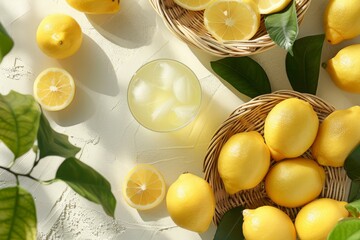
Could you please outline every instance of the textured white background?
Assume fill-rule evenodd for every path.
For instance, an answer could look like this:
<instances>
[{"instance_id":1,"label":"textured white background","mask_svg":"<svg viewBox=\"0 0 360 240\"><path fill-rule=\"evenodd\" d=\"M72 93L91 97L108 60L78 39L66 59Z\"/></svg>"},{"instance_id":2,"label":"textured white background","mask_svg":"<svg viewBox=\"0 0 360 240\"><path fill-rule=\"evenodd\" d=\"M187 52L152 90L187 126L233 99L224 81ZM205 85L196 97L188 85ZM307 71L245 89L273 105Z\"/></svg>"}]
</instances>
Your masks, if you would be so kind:
<instances>
[{"instance_id":1,"label":"textured white background","mask_svg":"<svg viewBox=\"0 0 360 240\"><path fill-rule=\"evenodd\" d=\"M78 157L101 173L111 182L113 192L118 201L114 220L106 216L100 207L85 200L61 183L44 186L32 181L22 180L21 185L32 193L36 201L38 220L39 239L74 239L175 240L211 240L216 230L213 224L205 234L194 233L177 227L167 214L165 204L147 212L139 212L127 206L122 198L121 187L124 175L137 163L153 163L163 174L168 186L182 173L186 171L202 176L202 163L209 141L221 122L238 106L250 99L237 92L225 82L215 76L210 67L210 61L219 59L189 46L174 37L163 24L147 0L122 0L122 9L118 14L107 16L91 16L80 13L68 6L64 0L0 0L0 20L15 41L15 47L0 65L0 92L5 95L12 89L24 93L32 94L32 85L35 78L43 69L54 66L66 68L74 77L77 85L76 96L72 104L65 110L55 113L45 112L55 130L70 135L70 141L83 149ZM178 60L189 66L196 74L200 80L203 91L203 100L200 113L193 123L183 129L173 133L155 133L141 127L130 114L126 99L127 86L132 75L142 64L156 58L170 58ZM83 44L78 53L66 60L56 60L46 57L37 47L35 40L36 29L42 18L51 13L64 12L74 17L81 25L84 35ZM285 70L285 52L277 46L264 53L255 55L251 57L259 62L268 74L273 90L291 89ZM343 92L333 84L325 70L321 69L317 95L338 108L345 108L360 104L360 96ZM299 37L323 33L322 16L327 0L313 0L300 29ZM36 170L36 176L46 180L52 178L62 159L56 158L46 158ZM360 42L359 38L334 46L324 43L322 61L326 61L344 46ZM13 185L15 180L4 172L0 172L0 188ZM1 163L5 163L10 154L1 144ZM25 166L27 155L19 162Z\"/></svg>"}]
</instances>

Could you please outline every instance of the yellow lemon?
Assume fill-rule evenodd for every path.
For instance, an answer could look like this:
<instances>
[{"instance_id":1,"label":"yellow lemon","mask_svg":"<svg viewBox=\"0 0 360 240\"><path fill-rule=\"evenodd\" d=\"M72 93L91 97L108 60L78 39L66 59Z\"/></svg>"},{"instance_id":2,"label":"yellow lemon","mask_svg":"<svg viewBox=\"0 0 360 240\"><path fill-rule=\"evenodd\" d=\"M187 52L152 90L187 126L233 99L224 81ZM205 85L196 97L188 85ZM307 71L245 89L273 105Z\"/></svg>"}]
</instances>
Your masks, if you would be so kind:
<instances>
[{"instance_id":1,"label":"yellow lemon","mask_svg":"<svg viewBox=\"0 0 360 240\"><path fill-rule=\"evenodd\" d=\"M166 203L169 214L173 221L179 226L186 229L200 233L206 231L210 225L215 212L215 201L214 194L211 187L208 182L196 175L189 173L185 173L180 175L176 181L169 187L166 197Z\"/></svg>"},{"instance_id":2,"label":"yellow lemon","mask_svg":"<svg viewBox=\"0 0 360 240\"><path fill-rule=\"evenodd\" d=\"M75 84L73 79L71 75L65 70L61 68L47 68L40 73L35 80L33 87L34 97L39 104L45 109L51 111L58 111L63 109L67 107L72 101L74 97L75 93Z\"/></svg>"},{"instance_id":3,"label":"yellow lemon","mask_svg":"<svg viewBox=\"0 0 360 240\"><path fill-rule=\"evenodd\" d=\"M344 40L354 38L360 34L360 17L359 19L360 11L360 5L358 0L329 0L324 15L324 29L327 41L333 44L337 44Z\"/></svg>"},{"instance_id":4,"label":"yellow lemon","mask_svg":"<svg viewBox=\"0 0 360 240\"><path fill-rule=\"evenodd\" d=\"M293 158L302 155L312 144L317 134L319 123L318 116L309 103L303 100L295 98L290 98L282 101L273 107L273 108L269 113L265 120L264 129L264 135L265 141L269 148L273 159L277 161L286 158Z\"/></svg>"},{"instance_id":5,"label":"yellow lemon","mask_svg":"<svg viewBox=\"0 0 360 240\"><path fill-rule=\"evenodd\" d=\"M358 122L360 118L360 106L354 106L347 109L337 110L328 115L320 125L317 137L312 147L312 152L318 163L325 166L342 167L347 157L360 142L360 126Z\"/></svg>"},{"instance_id":6,"label":"yellow lemon","mask_svg":"<svg viewBox=\"0 0 360 240\"><path fill-rule=\"evenodd\" d=\"M329 198L321 198L313 201L304 206L298 213L295 220L295 227L300 240L326 240L328 235L333 228L339 220L348 216L348 212L345 207L348 202L334 200Z\"/></svg>"},{"instance_id":7,"label":"yellow lemon","mask_svg":"<svg viewBox=\"0 0 360 240\"><path fill-rule=\"evenodd\" d=\"M52 58L61 59L66 58L76 53L80 47L82 42L82 32L80 27L76 20L70 16L63 14L52 14L45 17L40 23L37 29L36 38L37 43L40 49L47 55Z\"/></svg>"},{"instance_id":8,"label":"yellow lemon","mask_svg":"<svg viewBox=\"0 0 360 240\"><path fill-rule=\"evenodd\" d=\"M297 158L293 159L289 159L278 162L269 170L265 180L265 186L266 192L270 199L272 200L277 204L286 207L299 207L313 200L321 194L325 181L325 172L323 167L319 166L316 161L303 158Z\"/></svg>"},{"instance_id":9,"label":"yellow lemon","mask_svg":"<svg viewBox=\"0 0 360 240\"><path fill-rule=\"evenodd\" d=\"M261 14L269 14L278 12L284 9L291 1L292 0L270 0L272 1L266 0L258 0L258 5L260 13Z\"/></svg>"},{"instance_id":10,"label":"yellow lemon","mask_svg":"<svg viewBox=\"0 0 360 240\"><path fill-rule=\"evenodd\" d=\"M118 12L120 8L120 0L66 0L69 5L79 11L82 12L89 14L110 14Z\"/></svg>"},{"instance_id":11,"label":"yellow lemon","mask_svg":"<svg viewBox=\"0 0 360 240\"><path fill-rule=\"evenodd\" d=\"M330 59L325 66L325 67L331 78L334 83L340 88L345 91L356 93L360 93L360 44L355 44L346 47L340 50L336 55L336 56Z\"/></svg>"},{"instance_id":12,"label":"yellow lemon","mask_svg":"<svg viewBox=\"0 0 360 240\"><path fill-rule=\"evenodd\" d=\"M174 0L175 3L184 8L190 10L195 11L204 10L209 4L209 3L213 1L214 0Z\"/></svg>"},{"instance_id":13,"label":"yellow lemon","mask_svg":"<svg viewBox=\"0 0 360 240\"><path fill-rule=\"evenodd\" d=\"M258 30L260 25L260 14L256 3L252 0L217 0L210 3L206 8L204 12L204 23L206 28L211 35L216 39L221 42L225 41L238 40L246 40L252 38Z\"/></svg>"},{"instance_id":14,"label":"yellow lemon","mask_svg":"<svg viewBox=\"0 0 360 240\"><path fill-rule=\"evenodd\" d=\"M124 198L128 205L139 210L146 210L151 209L159 205L163 200L165 196L166 190L165 183L162 174L153 166L149 164L139 164L129 171L129 172L125 178L123 185L123 194Z\"/></svg>"},{"instance_id":15,"label":"yellow lemon","mask_svg":"<svg viewBox=\"0 0 360 240\"><path fill-rule=\"evenodd\" d=\"M242 227L244 236L246 240L296 240L296 233L294 225L288 215L279 209L271 206L262 206L255 209L245 209L243 212L244 219Z\"/></svg>"},{"instance_id":16,"label":"yellow lemon","mask_svg":"<svg viewBox=\"0 0 360 240\"><path fill-rule=\"evenodd\" d=\"M242 190L253 188L261 182L265 176L270 166L270 152L264 141L263 137L257 131L246 132L238 133L230 137L226 143L223 146L220 152L218 160L218 170L226 190L230 195Z\"/></svg>"}]
</instances>

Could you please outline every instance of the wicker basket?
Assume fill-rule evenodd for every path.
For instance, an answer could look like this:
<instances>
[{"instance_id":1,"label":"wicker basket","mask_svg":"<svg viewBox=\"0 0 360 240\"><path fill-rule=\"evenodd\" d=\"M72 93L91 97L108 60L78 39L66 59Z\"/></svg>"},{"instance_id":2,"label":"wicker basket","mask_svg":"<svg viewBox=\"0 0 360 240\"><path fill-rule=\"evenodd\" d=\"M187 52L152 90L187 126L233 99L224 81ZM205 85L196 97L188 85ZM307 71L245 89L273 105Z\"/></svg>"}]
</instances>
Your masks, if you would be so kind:
<instances>
[{"instance_id":1,"label":"wicker basket","mask_svg":"<svg viewBox=\"0 0 360 240\"><path fill-rule=\"evenodd\" d=\"M203 11L191 11L184 9L176 4L173 0L150 0L150 3L163 20L165 24L173 34L187 43L191 44L207 52L216 56L226 57L227 56L246 56L262 52L276 45L267 34L264 23L264 19L262 16L260 27L258 31L252 39L245 41L230 41L222 43L214 39L206 30L203 23ZM306 11L310 5L311 0L296 0L296 5L298 20L299 24L303 19Z\"/></svg>"},{"instance_id":2,"label":"wicker basket","mask_svg":"<svg viewBox=\"0 0 360 240\"><path fill-rule=\"evenodd\" d=\"M226 121L224 121L213 137L208 148L203 167L205 174L205 178L210 184L214 190L216 202L216 209L213 223L218 224L224 213L233 208L241 205L247 208L255 208L264 205L270 205L278 207L284 210L293 220L300 208L287 208L279 206L272 202L267 196L265 191L264 182L262 182L253 189L241 191L233 195L227 194L217 169L217 162L220 151L223 145L233 134L241 132L254 130L263 134L263 129L264 121L268 113L275 105L281 101L291 97L295 97L309 102L313 107L319 118L320 122L329 114L334 111L333 107L329 105L319 98L310 94L304 94L292 91L283 90L269 94L261 95L242 105L233 112ZM325 167L326 179L324 187L320 196L327 197L339 200L346 200L350 184L350 181L343 168ZM307 158L313 158L309 149L303 156ZM273 160L270 164L274 164Z\"/></svg>"}]
</instances>

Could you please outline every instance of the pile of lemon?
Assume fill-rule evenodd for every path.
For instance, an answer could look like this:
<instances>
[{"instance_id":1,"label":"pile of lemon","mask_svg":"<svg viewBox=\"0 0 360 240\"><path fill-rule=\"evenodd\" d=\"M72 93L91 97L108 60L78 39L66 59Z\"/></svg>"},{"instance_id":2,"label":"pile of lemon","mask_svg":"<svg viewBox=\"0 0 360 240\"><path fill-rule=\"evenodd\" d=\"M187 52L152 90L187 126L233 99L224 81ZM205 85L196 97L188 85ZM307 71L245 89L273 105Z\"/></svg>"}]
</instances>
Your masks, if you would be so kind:
<instances>
[{"instance_id":1,"label":"pile of lemon","mask_svg":"<svg viewBox=\"0 0 360 240\"><path fill-rule=\"evenodd\" d=\"M255 35L259 28L261 15L269 14L281 11L292 1L290 0L275 0L271 1L267 0L260 0L256 1L252 0L174 0L175 3L188 10L195 11L204 10L204 25L208 32L216 39L221 42L235 40L246 40L250 39Z\"/></svg>"},{"instance_id":2,"label":"pile of lemon","mask_svg":"<svg viewBox=\"0 0 360 240\"><path fill-rule=\"evenodd\" d=\"M342 167L346 158L360 142L360 126L357 121L360 117L360 106L355 106L347 109L334 111L330 114L320 124L318 117L311 104L298 98L289 98L278 103L270 111L265 119L263 136L256 131L242 132L231 136L223 146L220 152L218 160L218 170L227 192L233 194L243 190L254 188L263 181L267 195L276 205L290 208L301 207L294 225L289 216L276 207L270 206L265 206L250 210L246 209L243 213L244 217L243 230L246 239L272 239L271 236L276 236L276 240L295 240L297 236L302 240L324 239L340 219L348 216L348 212L345 207L346 202L339 201L327 198L319 198L325 183L325 171L323 166ZM315 160L305 158L301 156L311 148ZM271 159L275 162L270 166Z\"/></svg>"},{"instance_id":3,"label":"pile of lemon","mask_svg":"<svg viewBox=\"0 0 360 240\"><path fill-rule=\"evenodd\" d=\"M326 181L326 174L323 166L342 167L347 156L360 143L360 125L356 123L360 116L360 106L355 106L347 109L334 111L330 114L320 123L318 117L311 104L298 98L289 98L278 103L270 111L265 119L263 135L256 131L243 132L235 134L228 139L220 150L218 161L218 171L226 190L230 194L234 194L240 191L253 188L263 182L268 196L276 205L290 208L301 207L294 223L285 212L273 206L264 206L254 209L246 209L242 212L244 216L243 229L244 235L247 240L272 239L275 235L277 240L295 240L297 236L303 240L324 239L340 219L347 217L346 202L332 199L319 197ZM203 178L190 173L181 174L176 181L172 183L166 193L166 185L162 175L154 166L147 164L139 164L134 167L125 178L123 184L123 194L126 201L129 205L139 210L147 210L156 207L166 198L166 207L171 218L180 227L197 232L203 232L207 230L215 213L215 200L212 188ZM315 160L301 157L310 148Z\"/></svg>"}]
</instances>

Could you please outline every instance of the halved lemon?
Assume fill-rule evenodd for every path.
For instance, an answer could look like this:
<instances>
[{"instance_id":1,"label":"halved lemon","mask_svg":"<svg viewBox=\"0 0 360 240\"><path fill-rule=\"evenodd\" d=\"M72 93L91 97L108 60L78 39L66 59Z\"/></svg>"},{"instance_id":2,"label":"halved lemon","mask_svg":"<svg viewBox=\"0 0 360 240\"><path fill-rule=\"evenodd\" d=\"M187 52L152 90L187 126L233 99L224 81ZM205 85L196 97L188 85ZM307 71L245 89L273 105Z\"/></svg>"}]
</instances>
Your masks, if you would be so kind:
<instances>
[{"instance_id":1,"label":"halved lemon","mask_svg":"<svg viewBox=\"0 0 360 240\"><path fill-rule=\"evenodd\" d=\"M258 6L260 14L269 14L278 12L284 9L291 1L292 0L258 0Z\"/></svg>"},{"instance_id":2,"label":"halved lemon","mask_svg":"<svg viewBox=\"0 0 360 240\"><path fill-rule=\"evenodd\" d=\"M38 75L34 83L33 89L34 93L34 97L39 104L45 109L51 111L56 111L61 110L67 107L72 101L74 97L75 93L75 84L73 79L71 75L65 70L61 68L47 68Z\"/></svg>"},{"instance_id":3,"label":"halved lemon","mask_svg":"<svg viewBox=\"0 0 360 240\"><path fill-rule=\"evenodd\" d=\"M166 188L165 182L162 175L156 168L151 165L147 164L138 164L129 172L125 178L123 185L123 194L124 198L128 205L136 209L141 210L146 210L151 209L159 205L163 200L165 196Z\"/></svg>"},{"instance_id":4,"label":"halved lemon","mask_svg":"<svg viewBox=\"0 0 360 240\"><path fill-rule=\"evenodd\" d=\"M175 3L184 8L188 10L196 11L203 10L209 5L209 3L213 1L214 0L174 0Z\"/></svg>"},{"instance_id":5,"label":"halved lemon","mask_svg":"<svg viewBox=\"0 0 360 240\"><path fill-rule=\"evenodd\" d=\"M247 40L253 37L259 28L260 24L260 15L257 4L252 0L216 0L206 7L204 14L204 23L207 30L211 33L214 38L221 42L225 41L234 40Z\"/></svg>"}]
</instances>

